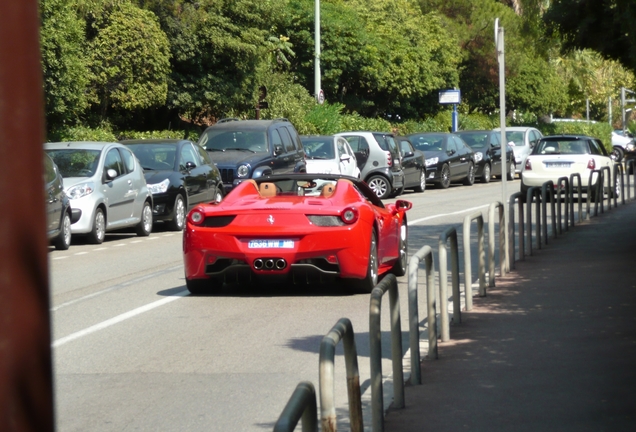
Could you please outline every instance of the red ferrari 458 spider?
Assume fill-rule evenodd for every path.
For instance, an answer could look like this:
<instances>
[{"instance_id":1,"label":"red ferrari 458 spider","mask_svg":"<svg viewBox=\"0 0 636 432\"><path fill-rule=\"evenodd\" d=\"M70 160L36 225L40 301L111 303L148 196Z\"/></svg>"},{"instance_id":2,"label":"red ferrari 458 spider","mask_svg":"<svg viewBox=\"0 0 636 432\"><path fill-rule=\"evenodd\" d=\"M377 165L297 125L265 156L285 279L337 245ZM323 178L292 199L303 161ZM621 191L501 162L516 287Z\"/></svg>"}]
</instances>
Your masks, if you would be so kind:
<instances>
[{"instance_id":1,"label":"red ferrari 458 spider","mask_svg":"<svg viewBox=\"0 0 636 432\"><path fill-rule=\"evenodd\" d=\"M209 292L223 283L239 283L257 280L291 280L296 283L324 282L339 279L349 280L362 290L370 292L378 282L378 277L390 271L399 276L405 275L407 264L407 220L405 212L411 208L411 202L400 200L385 205L365 183L356 178L322 174L292 174L265 177L242 182L220 202L196 206L188 215L183 238L183 246L186 284L189 291L195 294Z\"/></svg>"}]
</instances>

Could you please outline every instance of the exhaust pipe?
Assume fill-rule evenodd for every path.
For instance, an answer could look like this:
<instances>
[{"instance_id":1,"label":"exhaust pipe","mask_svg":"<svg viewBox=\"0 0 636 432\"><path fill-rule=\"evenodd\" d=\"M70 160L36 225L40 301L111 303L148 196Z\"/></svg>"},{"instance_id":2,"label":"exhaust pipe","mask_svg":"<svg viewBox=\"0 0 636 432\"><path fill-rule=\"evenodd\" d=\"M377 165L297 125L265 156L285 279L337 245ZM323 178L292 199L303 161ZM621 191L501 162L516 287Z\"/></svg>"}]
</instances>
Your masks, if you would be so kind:
<instances>
[{"instance_id":1,"label":"exhaust pipe","mask_svg":"<svg viewBox=\"0 0 636 432\"><path fill-rule=\"evenodd\" d=\"M283 259L278 259L276 262L276 268L279 270L283 270L287 265L286 261Z\"/></svg>"},{"instance_id":2,"label":"exhaust pipe","mask_svg":"<svg viewBox=\"0 0 636 432\"><path fill-rule=\"evenodd\" d=\"M265 267L268 269L273 269L274 267L274 260L272 259L268 259L265 263Z\"/></svg>"},{"instance_id":3,"label":"exhaust pipe","mask_svg":"<svg viewBox=\"0 0 636 432\"><path fill-rule=\"evenodd\" d=\"M263 267L263 263L262 259L256 259L253 264L253 267L258 270L262 269Z\"/></svg>"}]
</instances>

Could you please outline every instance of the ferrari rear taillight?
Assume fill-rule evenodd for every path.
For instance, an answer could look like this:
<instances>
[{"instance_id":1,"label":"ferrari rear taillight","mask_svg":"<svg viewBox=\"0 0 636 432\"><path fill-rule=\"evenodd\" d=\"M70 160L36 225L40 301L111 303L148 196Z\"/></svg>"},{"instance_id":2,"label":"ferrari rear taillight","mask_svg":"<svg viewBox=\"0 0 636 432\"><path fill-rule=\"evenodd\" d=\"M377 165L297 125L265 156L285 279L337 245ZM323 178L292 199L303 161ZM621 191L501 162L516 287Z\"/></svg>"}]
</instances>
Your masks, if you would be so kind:
<instances>
[{"instance_id":1,"label":"ferrari rear taillight","mask_svg":"<svg viewBox=\"0 0 636 432\"><path fill-rule=\"evenodd\" d=\"M190 212L189 216L188 216L191 222L192 223L196 225L201 225L204 220L205 220L205 216L203 212L199 209L195 209Z\"/></svg>"},{"instance_id":2,"label":"ferrari rear taillight","mask_svg":"<svg viewBox=\"0 0 636 432\"><path fill-rule=\"evenodd\" d=\"M341 218L343 222L347 224L351 224L355 223L358 219L359 217L359 213L357 209L358 208L351 207L347 207L349 208L345 208L341 214Z\"/></svg>"},{"instance_id":3,"label":"ferrari rear taillight","mask_svg":"<svg viewBox=\"0 0 636 432\"><path fill-rule=\"evenodd\" d=\"M338 260L336 255L330 255L326 257L327 262L331 264L338 264Z\"/></svg>"},{"instance_id":4,"label":"ferrari rear taillight","mask_svg":"<svg viewBox=\"0 0 636 432\"><path fill-rule=\"evenodd\" d=\"M525 164L524 169L527 170L532 170L531 162L529 158L527 158Z\"/></svg>"},{"instance_id":5,"label":"ferrari rear taillight","mask_svg":"<svg viewBox=\"0 0 636 432\"><path fill-rule=\"evenodd\" d=\"M593 170L595 169L595 159L591 158L588 162L587 167L588 169Z\"/></svg>"}]
</instances>

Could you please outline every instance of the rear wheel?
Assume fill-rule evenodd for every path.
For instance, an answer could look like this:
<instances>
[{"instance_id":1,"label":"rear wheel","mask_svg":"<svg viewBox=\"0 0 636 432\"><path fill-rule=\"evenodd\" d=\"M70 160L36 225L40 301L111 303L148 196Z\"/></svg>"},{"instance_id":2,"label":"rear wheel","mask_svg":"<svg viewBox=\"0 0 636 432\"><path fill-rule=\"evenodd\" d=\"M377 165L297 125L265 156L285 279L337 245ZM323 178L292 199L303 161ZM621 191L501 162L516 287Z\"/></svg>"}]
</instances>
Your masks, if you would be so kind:
<instances>
[{"instance_id":1,"label":"rear wheel","mask_svg":"<svg viewBox=\"0 0 636 432\"><path fill-rule=\"evenodd\" d=\"M484 166L483 171L481 178L481 182L484 183L489 183L491 179L491 168L489 164L487 162Z\"/></svg>"},{"instance_id":2,"label":"rear wheel","mask_svg":"<svg viewBox=\"0 0 636 432\"><path fill-rule=\"evenodd\" d=\"M87 242L94 244L100 244L104 241L105 235L105 217L102 209L97 207L94 217L92 230L88 233L87 238Z\"/></svg>"},{"instance_id":3,"label":"rear wheel","mask_svg":"<svg viewBox=\"0 0 636 432\"><path fill-rule=\"evenodd\" d=\"M153 220L153 216L151 207L149 201L145 201L143 206L141 216L141 220L136 227L136 232L138 236L149 236L152 230Z\"/></svg>"},{"instance_id":4,"label":"rear wheel","mask_svg":"<svg viewBox=\"0 0 636 432\"><path fill-rule=\"evenodd\" d=\"M445 165L442 166L440 174L440 180L439 185L441 188L446 189L450 186L451 180L451 174L449 166L445 164Z\"/></svg>"},{"instance_id":5,"label":"rear wheel","mask_svg":"<svg viewBox=\"0 0 636 432\"><path fill-rule=\"evenodd\" d=\"M54 241L54 245L57 250L68 250L70 246L71 242L71 218L68 212L64 212L61 225L59 234Z\"/></svg>"},{"instance_id":6,"label":"rear wheel","mask_svg":"<svg viewBox=\"0 0 636 432\"><path fill-rule=\"evenodd\" d=\"M185 220L186 208L185 201L182 195L178 194L175 200L173 212L173 216L172 220L168 222L168 228L173 231L179 231L183 230L185 224Z\"/></svg>"},{"instance_id":7,"label":"rear wheel","mask_svg":"<svg viewBox=\"0 0 636 432\"><path fill-rule=\"evenodd\" d=\"M615 146L610 154L610 157L617 162L623 161L622 160L624 156L624 152L623 148Z\"/></svg>"},{"instance_id":8,"label":"rear wheel","mask_svg":"<svg viewBox=\"0 0 636 432\"><path fill-rule=\"evenodd\" d=\"M514 162L511 162L509 168L507 172L507 180L513 181L515 178L515 174L516 166Z\"/></svg>"},{"instance_id":9,"label":"rear wheel","mask_svg":"<svg viewBox=\"0 0 636 432\"><path fill-rule=\"evenodd\" d=\"M224 196L223 193L223 185L221 184L217 186L214 197L214 202L217 203L221 202Z\"/></svg>"},{"instance_id":10,"label":"rear wheel","mask_svg":"<svg viewBox=\"0 0 636 432\"><path fill-rule=\"evenodd\" d=\"M416 187L414 189L415 192L424 192L426 187L426 173L424 169L423 168L420 174L420 184Z\"/></svg>"},{"instance_id":11,"label":"rear wheel","mask_svg":"<svg viewBox=\"0 0 636 432\"><path fill-rule=\"evenodd\" d=\"M403 219L400 228L398 250L399 257L392 269L392 273L399 277L399 276L403 276L406 274L408 262L408 228L406 219Z\"/></svg>"},{"instance_id":12,"label":"rear wheel","mask_svg":"<svg viewBox=\"0 0 636 432\"><path fill-rule=\"evenodd\" d=\"M468 173L467 177L463 180L463 184L468 186L472 186L474 184L475 178L475 172L474 165L471 163L469 166Z\"/></svg>"},{"instance_id":13,"label":"rear wheel","mask_svg":"<svg viewBox=\"0 0 636 432\"><path fill-rule=\"evenodd\" d=\"M386 178L380 175L375 175L370 178L367 182L368 185L373 191L380 199L385 199L390 197L391 191L391 186Z\"/></svg>"},{"instance_id":14,"label":"rear wheel","mask_svg":"<svg viewBox=\"0 0 636 432\"><path fill-rule=\"evenodd\" d=\"M369 255L368 260L367 273L364 279L358 281L357 285L360 290L367 293L371 293L371 292L378 283L378 268L377 245L377 236L374 228L371 237Z\"/></svg>"}]
</instances>

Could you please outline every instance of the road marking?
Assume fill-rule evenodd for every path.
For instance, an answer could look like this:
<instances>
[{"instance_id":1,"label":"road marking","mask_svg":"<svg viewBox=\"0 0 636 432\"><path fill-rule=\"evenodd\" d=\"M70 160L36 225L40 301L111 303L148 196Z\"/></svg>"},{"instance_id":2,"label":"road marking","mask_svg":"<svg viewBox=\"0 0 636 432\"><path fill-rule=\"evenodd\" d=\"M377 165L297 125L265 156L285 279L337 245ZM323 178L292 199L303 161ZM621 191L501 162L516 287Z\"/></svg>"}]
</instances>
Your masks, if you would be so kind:
<instances>
[{"instance_id":1,"label":"road marking","mask_svg":"<svg viewBox=\"0 0 636 432\"><path fill-rule=\"evenodd\" d=\"M408 225L413 225L422 222L441 217L451 216L473 211L489 207L489 203L488 205L484 205L467 209L462 210L455 212L443 214L434 215L423 218L417 219L412 221L408 221Z\"/></svg>"},{"instance_id":2,"label":"road marking","mask_svg":"<svg viewBox=\"0 0 636 432\"><path fill-rule=\"evenodd\" d=\"M68 256L54 257L53 260L59 260L68 258L70 256L66 255Z\"/></svg>"},{"instance_id":3,"label":"road marking","mask_svg":"<svg viewBox=\"0 0 636 432\"><path fill-rule=\"evenodd\" d=\"M87 252L78 252L73 255L79 256L77 255L84 255L89 253Z\"/></svg>"},{"instance_id":4,"label":"road marking","mask_svg":"<svg viewBox=\"0 0 636 432\"><path fill-rule=\"evenodd\" d=\"M55 348L59 347L69 342L114 325L121 322L171 302L179 299L185 296L189 295L189 291L185 290L171 296L132 310L92 326L59 339L52 343L52 347Z\"/></svg>"}]
</instances>

